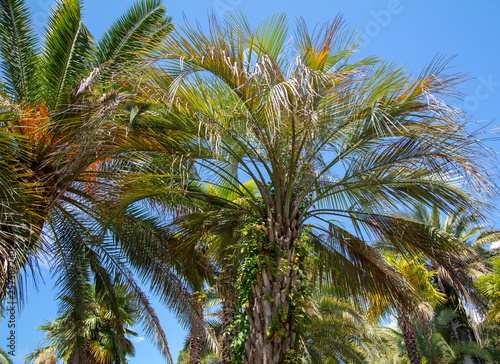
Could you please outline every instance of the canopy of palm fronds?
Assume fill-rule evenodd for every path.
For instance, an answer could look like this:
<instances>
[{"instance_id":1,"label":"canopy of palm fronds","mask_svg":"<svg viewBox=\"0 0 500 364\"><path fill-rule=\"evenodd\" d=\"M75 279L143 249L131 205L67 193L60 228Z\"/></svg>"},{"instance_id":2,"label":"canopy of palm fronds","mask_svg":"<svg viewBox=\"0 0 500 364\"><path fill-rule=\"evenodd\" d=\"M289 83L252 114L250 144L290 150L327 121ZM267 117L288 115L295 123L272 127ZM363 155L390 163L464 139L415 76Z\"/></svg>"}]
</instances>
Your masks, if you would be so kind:
<instances>
[{"instance_id":1,"label":"canopy of palm fronds","mask_svg":"<svg viewBox=\"0 0 500 364\"><path fill-rule=\"evenodd\" d=\"M101 195L134 165L127 152L157 148L153 141L129 131L130 111L116 112L118 104L125 98L118 93L119 85L111 82L111 76L121 69L140 62L141 58L131 50L143 44L144 40L161 39L171 30L170 20L159 0L139 0L127 10L98 41L94 39L82 21L83 3L78 0L59 0L51 7L42 41L38 40L25 0L1 0L0 5L0 48L2 76L2 90L0 118L1 135L0 180L0 266L0 297L4 297L7 281L12 281L22 295L23 271L35 268L38 257L45 255L57 275L61 296L71 297L75 306L84 293L85 281L92 270L102 285L111 289L111 276L118 271L127 285L137 291L136 300L144 309L141 321L165 354L169 355L165 337L147 299L139 289L126 265L125 251L106 232L107 217L99 203Z\"/></svg>"},{"instance_id":2,"label":"canopy of palm fronds","mask_svg":"<svg viewBox=\"0 0 500 364\"><path fill-rule=\"evenodd\" d=\"M324 234L322 252L353 277L361 274L360 266L369 267L384 275L391 273L373 263L374 252L366 243L362 231L371 230L381 234L394 231L404 224L410 234L416 225L393 215L395 208L431 201L444 210L449 210L450 206L472 208L477 201L460 187L463 182L474 188L488 187L488 175L477 162L481 147L465 131L461 113L442 101L454 95L461 76L447 73L447 62L438 59L418 76L414 76L394 64L381 62L372 57L356 62L350 61L357 47L339 18L312 35L303 22L298 22L296 36L289 42L287 17L280 15L262 23L254 31L243 16L235 15L220 25L213 19L209 35L188 25L173 32L147 54L161 59L146 70L150 81L135 85L139 100L150 104L154 111L144 114L137 126L157 133L160 142L164 131L178 130L178 140L198 165L200 180L224 179L234 192L242 194L245 188L239 181L239 173L252 177L262 197L246 199L253 213L266 221L280 215L285 219L296 220L299 228L315 222L314 230ZM407 240L401 240L397 249L420 251L436 256L448 249L444 242L429 249L429 241L423 238L409 246ZM343 229L341 222L349 221L353 229Z\"/></svg>"},{"instance_id":3,"label":"canopy of palm fronds","mask_svg":"<svg viewBox=\"0 0 500 364\"><path fill-rule=\"evenodd\" d=\"M277 267L299 264L297 239L301 230L309 226L314 237L315 251L323 261L323 267L337 282L356 294L366 293L409 304L413 302L410 288L395 269L386 264L371 244L373 234L392 238L397 252L414 254L423 253L451 272L468 252L446 240L419 233L422 223L398 216L397 212L420 203L434 204L443 210L457 209L472 210L481 204L474 196L474 191L487 190L491 186L486 163L479 162L483 153L478 138L467 134L464 114L447 103L458 95L456 87L463 79L462 75L448 73L447 60L436 59L417 76L400 67L371 57L355 60L356 42L340 17L311 33L302 19L298 21L294 35L290 36L286 15L277 15L252 28L244 16L232 14L222 24L211 18L209 33L189 25L177 28L162 40L142 52L152 60L144 69L144 77L129 85L137 97L137 103L150 106L134 123L135 127L154 134L158 143L169 140L174 132L183 154L198 167L198 176L188 175L186 180L206 182L223 181L234 193L246 198L247 219L259 219L265 228L272 248L264 253L277 255ZM277 284L286 292L295 292L296 271L287 270L288 280L272 283L262 291L270 295L272 285ZM240 176L250 177L258 187L259 199L247 193ZM257 318L264 307L257 297L249 306ZM275 313L260 322L267 333ZM254 338L250 347L257 342L269 342L268 337ZM212 223L200 227L206 230L220 226ZM287 302L287 298L276 297L275 302ZM295 335L286 333L286 341Z\"/></svg>"}]
</instances>

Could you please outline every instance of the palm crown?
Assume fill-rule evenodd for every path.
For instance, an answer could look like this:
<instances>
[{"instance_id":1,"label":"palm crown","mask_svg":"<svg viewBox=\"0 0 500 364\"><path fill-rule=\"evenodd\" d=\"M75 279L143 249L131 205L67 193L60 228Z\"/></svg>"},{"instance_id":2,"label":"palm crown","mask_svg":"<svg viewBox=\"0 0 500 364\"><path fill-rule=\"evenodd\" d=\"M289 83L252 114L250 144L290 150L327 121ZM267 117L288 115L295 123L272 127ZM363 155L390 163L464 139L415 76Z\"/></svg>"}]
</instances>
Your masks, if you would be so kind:
<instances>
[{"instance_id":1,"label":"palm crown","mask_svg":"<svg viewBox=\"0 0 500 364\"><path fill-rule=\"evenodd\" d=\"M153 52L145 51L156 63L145 69L149 80L132 85L138 96L138 101L152 106L135 125L155 134L160 143L175 131L180 149L189 160L199 167L198 174L187 176L192 180L211 181L214 176L247 201L244 210L249 219L259 219L266 231L256 252L271 257L256 269L247 311L251 329L246 348L247 361L252 362L281 361L295 345L293 308L289 300L296 294L302 278L298 236L305 227L311 228L316 253L322 258L326 269L338 282L357 294L368 292L403 302L411 302L408 287L396 271L386 264L365 236L367 231L392 237L399 252L425 253L448 267L466 253L442 240L432 241L424 235L412 236L419 224L394 215L397 210L419 203L433 203L445 210L454 207L472 208L477 201L459 185L464 181L474 188L487 186L487 176L472 159L477 147L464 131L462 114L442 101L454 96L454 87L460 80L460 75L446 75L446 62L437 60L415 78L400 67L370 58L352 61L356 46L339 18L312 34L299 19L294 37L289 42L287 17L279 14L252 29L244 16L232 14L222 25L213 20L208 35L188 25L171 33L160 44L151 44ZM250 177L258 188L259 198L247 192L240 176ZM272 329L276 319L285 330ZM283 270L283 276L272 275L273 269ZM220 227L211 221L203 228ZM277 312L291 313L279 318Z\"/></svg>"}]
</instances>

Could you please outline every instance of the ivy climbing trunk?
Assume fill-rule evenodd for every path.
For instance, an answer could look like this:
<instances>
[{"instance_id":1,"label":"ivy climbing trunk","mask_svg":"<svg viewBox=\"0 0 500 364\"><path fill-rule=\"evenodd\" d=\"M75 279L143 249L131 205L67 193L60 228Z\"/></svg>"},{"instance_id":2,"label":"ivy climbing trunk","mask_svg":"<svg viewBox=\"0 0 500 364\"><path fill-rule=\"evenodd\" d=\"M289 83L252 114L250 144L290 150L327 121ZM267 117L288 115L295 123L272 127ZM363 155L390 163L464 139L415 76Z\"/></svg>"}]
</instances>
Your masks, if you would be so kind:
<instances>
[{"instance_id":1,"label":"ivy climbing trunk","mask_svg":"<svg viewBox=\"0 0 500 364\"><path fill-rule=\"evenodd\" d=\"M254 364L262 364L281 363L287 358L292 364L296 341L296 326L294 322L294 310L293 301L301 280L299 266L300 260L296 254L296 241L298 234L296 220L284 219L279 216L275 219L269 219L268 223L269 235L269 242L260 248L259 267L254 281L251 286L252 296L246 309L250 330L245 346L246 357L243 363Z\"/></svg>"},{"instance_id":2,"label":"ivy climbing trunk","mask_svg":"<svg viewBox=\"0 0 500 364\"><path fill-rule=\"evenodd\" d=\"M397 306L398 323L402 333L403 338L407 351L409 360L411 364L422 364L422 362L415 334L415 330L413 324L409 315L405 312L403 308L398 305Z\"/></svg>"}]
</instances>

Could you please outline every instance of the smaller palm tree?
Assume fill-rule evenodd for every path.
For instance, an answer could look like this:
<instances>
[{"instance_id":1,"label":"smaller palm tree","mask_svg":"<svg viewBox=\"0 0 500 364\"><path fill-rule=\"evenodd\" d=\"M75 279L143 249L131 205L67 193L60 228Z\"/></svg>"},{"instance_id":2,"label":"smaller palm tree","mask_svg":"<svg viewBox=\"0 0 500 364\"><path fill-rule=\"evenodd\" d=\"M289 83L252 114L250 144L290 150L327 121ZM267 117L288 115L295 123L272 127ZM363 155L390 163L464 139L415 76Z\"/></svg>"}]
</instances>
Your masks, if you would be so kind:
<instances>
[{"instance_id":1,"label":"smaller palm tree","mask_svg":"<svg viewBox=\"0 0 500 364\"><path fill-rule=\"evenodd\" d=\"M488 314L488 319L496 323L500 323L500 259L494 259L492 263L493 267L492 272L488 275L483 276L479 278L478 283L481 290L491 301L491 305Z\"/></svg>"},{"instance_id":2,"label":"smaller palm tree","mask_svg":"<svg viewBox=\"0 0 500 364\"><path fill-rule=\"evenodd\" d=\"M365 313L348 300L339 298L336 294L317 292L306 311L305 331L302 335L301 339L305 347L305 356L309 363L317 364L330 363L376 363L383 357L393 356L395 351L389 337L383 328L368 321Z\"/></svg>"},{"instance_id":3,"label":"smaller palm tree","mask_svg":"<svg viewBox=\"0 0 500 364\"><path fill-rule=\"evenodd\" d=\"M455 340L453 330L450 329L452 323L459 315L452 309L448 308L444 308L437 313L430 324L431 334L431 340L427 340L426 334L423 329L417 330L417 335L419 346L419 350L426 364L459 364L463 363L465 357L469 357L480 358L487 363L498 363L497 358L493 358L488 349L480 347L476 342L464 341Z\"/></svg>"},{"instance_id":4,"label":"smaller palm tree","mask_svg":"<svg viewBox=\"0 0 500 364\"><path fill-rule=\"evenodd\" d=\"M73 334L82 328L75 327L74 314L72 310L73 304L70 297L62 297L61 299L70 309L55 320L39 326L38 330L45 331L47 337L41 341L47 345L42 345L26 357L25 363L32 362L36 363L39 358L49 353L69 363L78 362L78 358L84 357L87 363L111 364L128 363L127 356L134 356L135 350L133 343L126 336L137 336L137 334L128 328L134 325L138 318L138 307L134 304L133 293L129 292L125 285L115 285L114 292L98 288L94 285L88 284L87 300L83 314L85 325L83 329L85 339L83 343L78 340L79 335ZM116 310L112 310L110 306L116 303L119 307L117 316Z\"/></svg>"},{"instance_id":5,"label":"smaller palm tree","mask_svg":"<svg viewBox=\"0 0 500 364\"><path fill-rule=\"evenodd\" d=\"M429 364L461 364L466 362L465 357L471 357L480 358L487 363L498 363L498 359L494 351L487 348L481 347L476 343L465 341L458 341L454 339L454 334L450 328L451 322L457 318L458 314L449 308L444 308L439 311L427 325L416 326L416 335L418 343L418 348L422 359L422 363ZM388 333L393 343L393 347L396 349L392 357L388 356L376 361L371 361L371 363L386 364L409 364L402 333L397 329L388 329Z\"/></svg>"}]
</instances>

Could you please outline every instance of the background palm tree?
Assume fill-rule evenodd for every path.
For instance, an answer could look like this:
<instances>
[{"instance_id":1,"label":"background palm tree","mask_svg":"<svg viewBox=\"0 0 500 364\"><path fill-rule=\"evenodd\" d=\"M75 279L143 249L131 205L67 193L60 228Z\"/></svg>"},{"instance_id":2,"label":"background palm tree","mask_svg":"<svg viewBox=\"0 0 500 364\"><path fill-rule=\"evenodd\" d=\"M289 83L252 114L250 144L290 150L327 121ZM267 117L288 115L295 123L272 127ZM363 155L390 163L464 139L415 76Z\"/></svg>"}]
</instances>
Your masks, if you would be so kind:
<instances>
[{"instance_id":1,"label":"background palm tree","mask_svg":"<svg viewBox=\"0 0 500 364\"><path fill-rule=\"evenodd\" d=\"M488 319L493 322L500 323L500 259L495 259L492 261L493 269L489 274L479 277L478 284L482 292L491 300L491 304L489 308L488 315Z\"/></svg>"},{"instance_id":2,"label":"background palm tree","mask_svg":"<svg viewBox=\"0 0 500 364\"><path fill-rule=\"evenodd\" d=\"M481 358L484 362L493 363L497 362L498 358L493 358L489 350L482 348L476 343L465 340L463 341L455 339L453 330L450 329L452 322L460 315L449 308L442 308L437 313L430 323L431 334L430 341L426 336L425 330L419 329L418 334L419 350L426 363L433 364L449 363L450 364L455 363L459 364L466 363L465 357Z\"/></svg>"},{"instance_id":3,"label":"background palm tree","mask_svg":"<svg viewBox=\"0 0 500 364\"><path fill-rule=\"evenodd\" d=\"M415 302L414 309L410 311L400 305L396 302L388 307L387 302L380 302L376 299L371 302L371 306L372 315L386 317L392 312L397 320L408 356L415 360L420 357L414 322L419 326L426 327L430 319L434 314L433 308L437 305L445 300L442 293L439 292L433 281L437 272L429 270L425 262L425 257L421 254L414 256L404 255L396 253L382 243L378 246L383 250L383 255L387 262L399 272L404 278L407 285L418 292L418 296ZM428 330L426 339L430 341L430 331Z\"/></svg>"},{"instance_id":4,"label":"background palm tree","mask_svg":"<svg viewBox=\"0 0 500 364\"><path fill-rule=\"evenodd\" d=\"M393 337L388 337L384 329L369 321L367 316L351 302L332 293L325 294L320 291L313 295L310 305L306 310L308 318L305 325L304 331L301 335L301 339L306 349L306 360L311 363L319 364L326 363L375 363L383 358L395 355L392 342Z\"/></svg>"},{"instance_id":5,"label":"background palm tree","mask_svg":"<svg viewBox=\"0 0 500 364\"><path fill-rule=\"evenodd\" d=\"M475 342L477 335L472 330L477 326L465 311L474 308L479 309L484 308L484 299L473 283L477 277L487 272L482 257L486 253L485 245L498 239L499 235L498 231L488 230L480 223L481 218L477 211L470 214L459 211L452 212L442 222L441 213L436 205L431 210L420 204L408 217L421 225L418 234L428 235L429 239L448 239L450 244L464 251L463 259L456 262L454 266L444 267L432 259L424 255L415 256L411 254L394 256L394 247L384 243L380 245L384 250L390 264L400 271L406 278L420 293L419 301L435 308L449 307L458 313L450 324L450 331L455 333L455 341L469 340ZM414 330L412 320L419 322L418 326L426 327L427 318L416 311L413 315L413 319L408 315L401 326L404 340L408 350L418 350L416 340L411 338ZM398 321L403 321L399 316L406 313L399 308L398 313ZM431 337L430 331L427 336L430 345ZM417 320L419 315L423 320ZM481 362L480 358L474 359Z\"/></svg>"},{"instance_id":6,"label":"background palm tree","mask_svg":"<svg viewBox=\"0 0 500 364\"><path fill-rule=\"evenodd\" d=\"M60 298L68 305L69 310L52 322L48 322L37 329L45 332L46 338L41 340L44 345L38 347L26 358L26 362L36 361L41 355L49 352L69 363L78 362L80 356L86 357L86 362L103 364L128 363L127 356L134 356L135 350L133 344L127 336L137 336L137 334L129 329L137 323L140 308L135 304L134 293L127 290L127 286L121 285L114 286L114 297L111 296L107 290L88 284L87 288L89 301L85 302L85 312L80 312L84 317L84 326L79 328L80 322L75 322L72 312L74 304L71 297L64 297ZM85 340L83 344L78 341L78 336L74 334L80 330L84 331ZM119 315L118 317L112 307L116 302L119 306ZM120 328L124 326L125 332ZM83 354L78 352L83 350Z\"/></svg>"},{"instance_id":7,"label":"background palm tree","mask_svg":"<svg viewBox=\"0 0 500 364\"><path fill-rule=\"evenodd\" d=\"M292 298L299 299L304 280L299 241L300 232L308 226L316 237L315 252L321 257L333 280L358 295L376 294L409 306L413 301L397 272L385 263L365 235L366 231L398 237L397 250L422 252L449 268L465 253L443 240L432 240L420 234L417 240L411 235L416 223L396 216L398 207L420 203L436 204L444 210L455 208L473 209L477 203L472 196L449 182L466 176L484 186L486 174L476 162L475 147L465 134L461 117L436 98L451 94L461 77L445 74L446 64L438 60L416 77L393 64L379 62L373 57L354 62L349 61L356 48L340 18L311 34L302 20L298 22L292 46L288 47L288 23L285 16L279 15L263 22L253 30L244 16L232 15L222 25L212 20L209 34L188 25L173 32L146 54L160 60L146 69L149 80L137 85L138 101L151 107L135 125L156 131L160 144L163 133L170 135L175 129L180 144L199 168L198 180L212 182L211 177L224 180L238 194L246 190L239 177L243 175L253 179L261 197L248 199L247 219L264 228L258 240L246 239L246 267L253 264L246 278L249 295L246 309L250 330L245 347L245 361L252 363L275 363L293 359L298 339ZM403 225L407 234L400 239Z\"/></svg>"},{"instance_id":8,"label":"background palm tree","mask_svg":"<svg viewBox=\"0 0 500 364\"><path fill-rule=\"evenodd\" d=\"M428 261L429 269L436 270L435 281L446 300L439 305L453 309L458 314L450 323L456 341L465 341L476 342L480 341L477 325L473 316L473 310L485 311L486 303L474 282L487 272L484 259L487 254L486 246L500 238L500 232L496 230L489 230L481 222L480 216L476 213L466 214L461 211L450 213L442 222L440 211L434 206L432 212L420 205L414 213L414 217L417 221L424 222L427 233L434 236L439 235L449 239L456 244L465 244L471 251L470 256L454 269L459 280L454 280L446 270L431 259ZM478 362L485 362L479 358L473 358Z\"/></svg>"}]
</instances>

